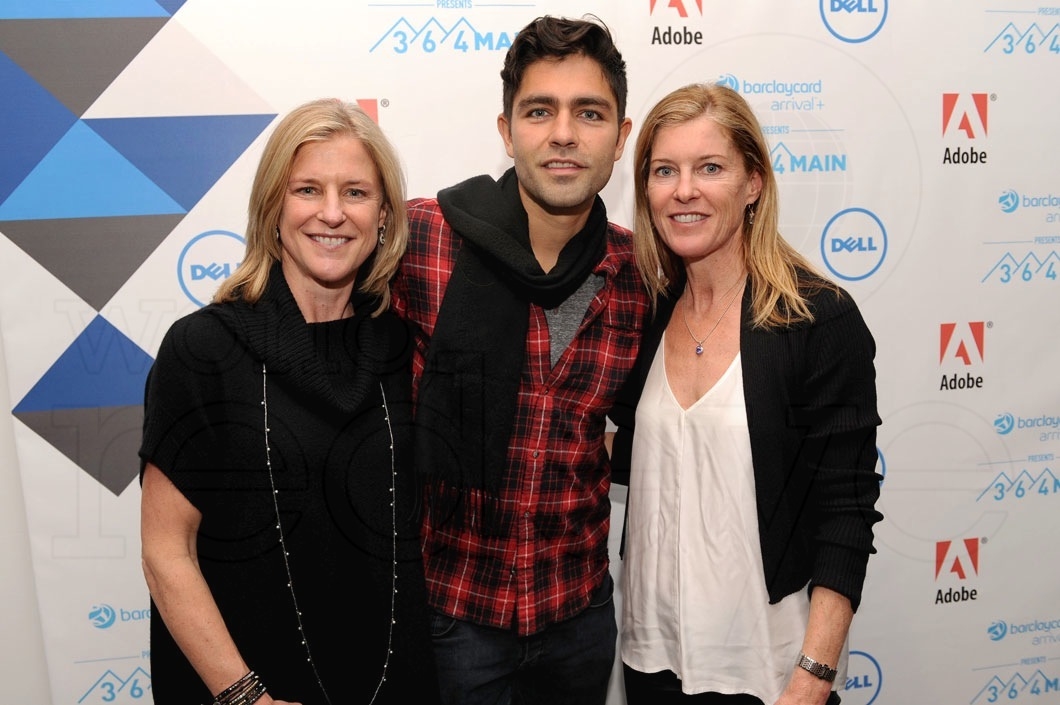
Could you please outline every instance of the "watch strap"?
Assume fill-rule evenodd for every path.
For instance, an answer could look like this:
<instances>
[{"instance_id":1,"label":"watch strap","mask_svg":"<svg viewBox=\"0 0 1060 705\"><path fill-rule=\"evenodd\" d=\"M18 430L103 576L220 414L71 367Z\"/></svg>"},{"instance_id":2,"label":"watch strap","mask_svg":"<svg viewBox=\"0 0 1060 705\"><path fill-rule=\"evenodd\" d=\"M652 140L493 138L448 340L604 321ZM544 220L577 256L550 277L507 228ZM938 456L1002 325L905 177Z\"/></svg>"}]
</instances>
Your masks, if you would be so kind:
<instances>
[{"instance_id":1,"label":"watch strap","mask_svg":"<svg viewBox=\"0 0 1060 705\"><path fill-rule=\"evenodd\" d=\"M796 666L800 667L821 679L830 682L834 682L837 674L837 670L827 665L817 661L800 652L796 661Z\"/></svg>"}]
</instances>

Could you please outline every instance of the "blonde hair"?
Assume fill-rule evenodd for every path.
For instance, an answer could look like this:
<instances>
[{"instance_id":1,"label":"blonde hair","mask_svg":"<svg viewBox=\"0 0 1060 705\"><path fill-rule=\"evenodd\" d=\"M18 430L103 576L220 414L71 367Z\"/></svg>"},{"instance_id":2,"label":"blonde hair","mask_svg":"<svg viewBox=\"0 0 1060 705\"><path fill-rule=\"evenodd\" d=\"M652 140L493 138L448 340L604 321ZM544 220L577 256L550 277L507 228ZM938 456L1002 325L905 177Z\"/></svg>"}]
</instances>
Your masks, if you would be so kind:
<instances>
[{"instance_id":1,"label":"blonde hair","mask_svg":"<svg viewBox=\"0 0 1060 705\"><path fill-rule=\"evenodd\" d=\"M705 116L717 123L728 136L742 158L748 174L759 173L762 183L761 193L753 206L753 220L745 215L742 234L745 265L752 281L751 322L756 327L782 327L796 322L814 320L806 296L818 288L839 289L822 275L782 237L778 230L779 195L766 141L751 107L739 93L723 85L699 83L683 86L663 97L649 112L638 135L634 159L635 180L634 241L637 265L654 302L663 294L677 294L670 288L683 279L683 262L663 242L652 221L647 192L652 147L659 130Z\"/></svg>"},{"instance_id":2,"label":"blonde hair","mask_svg":"<svg viewBox=\"0 0 1060 705\"><path fill-rule=\"evenodd\" d=\"M286 189L296 154L302 145L346 135L359 139L369 154L382 181L382 204L385 209L385 245L379 245L367 263L370 267L366 275L358 276L361 291L377 296L381 302L372 315L377 315L389 307L389 285L407 245L409 228L407 218L405 177L398 154L377 124L356 104L333 99L319 99L301 105L282 118L267 141L254 178L249 201L245 256L239 267L221 284L213 299L214 303L240 299L254 303L264 294L272 264L280 259L281 247L276 235Z\"/></svg>"}]
</instances>

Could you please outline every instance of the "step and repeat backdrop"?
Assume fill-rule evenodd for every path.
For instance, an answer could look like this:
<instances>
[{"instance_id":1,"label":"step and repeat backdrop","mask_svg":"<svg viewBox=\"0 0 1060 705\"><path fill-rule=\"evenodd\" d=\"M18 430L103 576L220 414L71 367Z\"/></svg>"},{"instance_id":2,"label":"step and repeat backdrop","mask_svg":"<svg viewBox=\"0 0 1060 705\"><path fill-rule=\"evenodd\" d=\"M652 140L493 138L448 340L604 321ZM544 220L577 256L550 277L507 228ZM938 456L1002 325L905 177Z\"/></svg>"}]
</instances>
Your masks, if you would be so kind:
<instances>
[{"instance_id":1,"label":"step and repeat backdrop","mask_svg":"<svg viewBox=\"0 0 1060 705\"><path fill-rule=\"evenodd\" d=\"M849 678L839 688L845 705L1060 703L1060 230L1060 5L1054 0L968 0L932 3L909 0L528 0L524 2L369 0L0 0L0 389L9 393L0 423L12 445L2 493L22 497L30 569L4 577L31 585L34 598L6 609L38 614L47 678L55 704L151 703L149 600L140 567L138 458L144 380L164 331L175 319L201 306L241 258L248 191L259 154L277 116L308 99L333 95L358 102L375 117L403 155L411 195L427 195L478 172L498 176L510 164L496 131L502 58L519 28L538 15L596 15L610 26L627 61L634 135L650 105L671 89L695 81L723 81L748 98L765 127L782 194L782 231L802 252L855 296L877 340L883 514L862 604L851 631ZM632 224L631 146L603 194L612 220ZM615 486L613 547L621 527L624 488ZM616 677L611 701L625 701Z\"/></svg>"}]
</instances>

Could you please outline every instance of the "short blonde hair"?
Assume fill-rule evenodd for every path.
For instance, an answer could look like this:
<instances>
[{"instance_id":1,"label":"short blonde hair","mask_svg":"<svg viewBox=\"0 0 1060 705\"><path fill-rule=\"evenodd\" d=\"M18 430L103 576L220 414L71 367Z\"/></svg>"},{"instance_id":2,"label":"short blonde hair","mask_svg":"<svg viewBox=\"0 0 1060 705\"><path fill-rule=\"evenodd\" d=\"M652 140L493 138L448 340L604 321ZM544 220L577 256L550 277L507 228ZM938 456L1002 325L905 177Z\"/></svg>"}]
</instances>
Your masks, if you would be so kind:
<instances>
[{"instance_id":1,"label":"short blonde hair","mask_svg":"<svg viewBox=\"0 0 1060 705\"><path fill-rule=\"evenodd\" d=\"M382 204L386 211L385 222L386 238L368 261L370 268L367 274L358 277L361 290L379 297L380 303L373 315L377 315L389 307L389 285L407 245L409 229L407 217L405 176L397 153L378 125L357 104L334 99L319 99L301 105L282 118L267 141L254 178L249 201L245 256L237 269L221 285L212 300L219 302L241 299L253 303L264 294L272 264L280 259L281 246L276 237L284 196L296 154L302 145L346 135L356 138L363 144L376 167L382 182Z\"/></svg>"}]
</instances>

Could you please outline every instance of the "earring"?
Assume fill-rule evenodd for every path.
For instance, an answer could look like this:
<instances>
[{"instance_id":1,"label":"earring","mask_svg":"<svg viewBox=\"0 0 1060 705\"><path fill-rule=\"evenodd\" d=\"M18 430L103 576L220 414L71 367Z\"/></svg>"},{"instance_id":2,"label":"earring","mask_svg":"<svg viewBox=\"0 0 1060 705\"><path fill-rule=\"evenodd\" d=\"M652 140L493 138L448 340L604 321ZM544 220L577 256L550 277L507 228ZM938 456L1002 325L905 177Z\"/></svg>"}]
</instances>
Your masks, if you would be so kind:
<instances>
[{"instance_id":1,"label":"earring","mask_svg":"<svg viewBox=\"0 0 1060 705\"><path fill-rule=\"evenodd\" d=\"M746 208L747 212L747 218L749 226L753 226L755 215L755 210L753 204L748 204Z\"/></svg>"},{"instance_id":2,"label":"earring","mask_svg":"<svg viewBox=\"0 0 1060 705\"><path fill-rule=\"evenodd\" d=\"M275 236L276 240L280 240L280 231L278 226L276 226L275 229Z\"/></svg>"},{"instance_id":3,"label":"earring","mask_svg":"<svg viewBox=\"0 0 1060 705\"><path fill-rule=\"evenodd\" d=\"M382 225L377 229L378 241L380 246L384 246L386 241L385 234L386 230L386 226Z\"/></svg>"}]
</instances>

